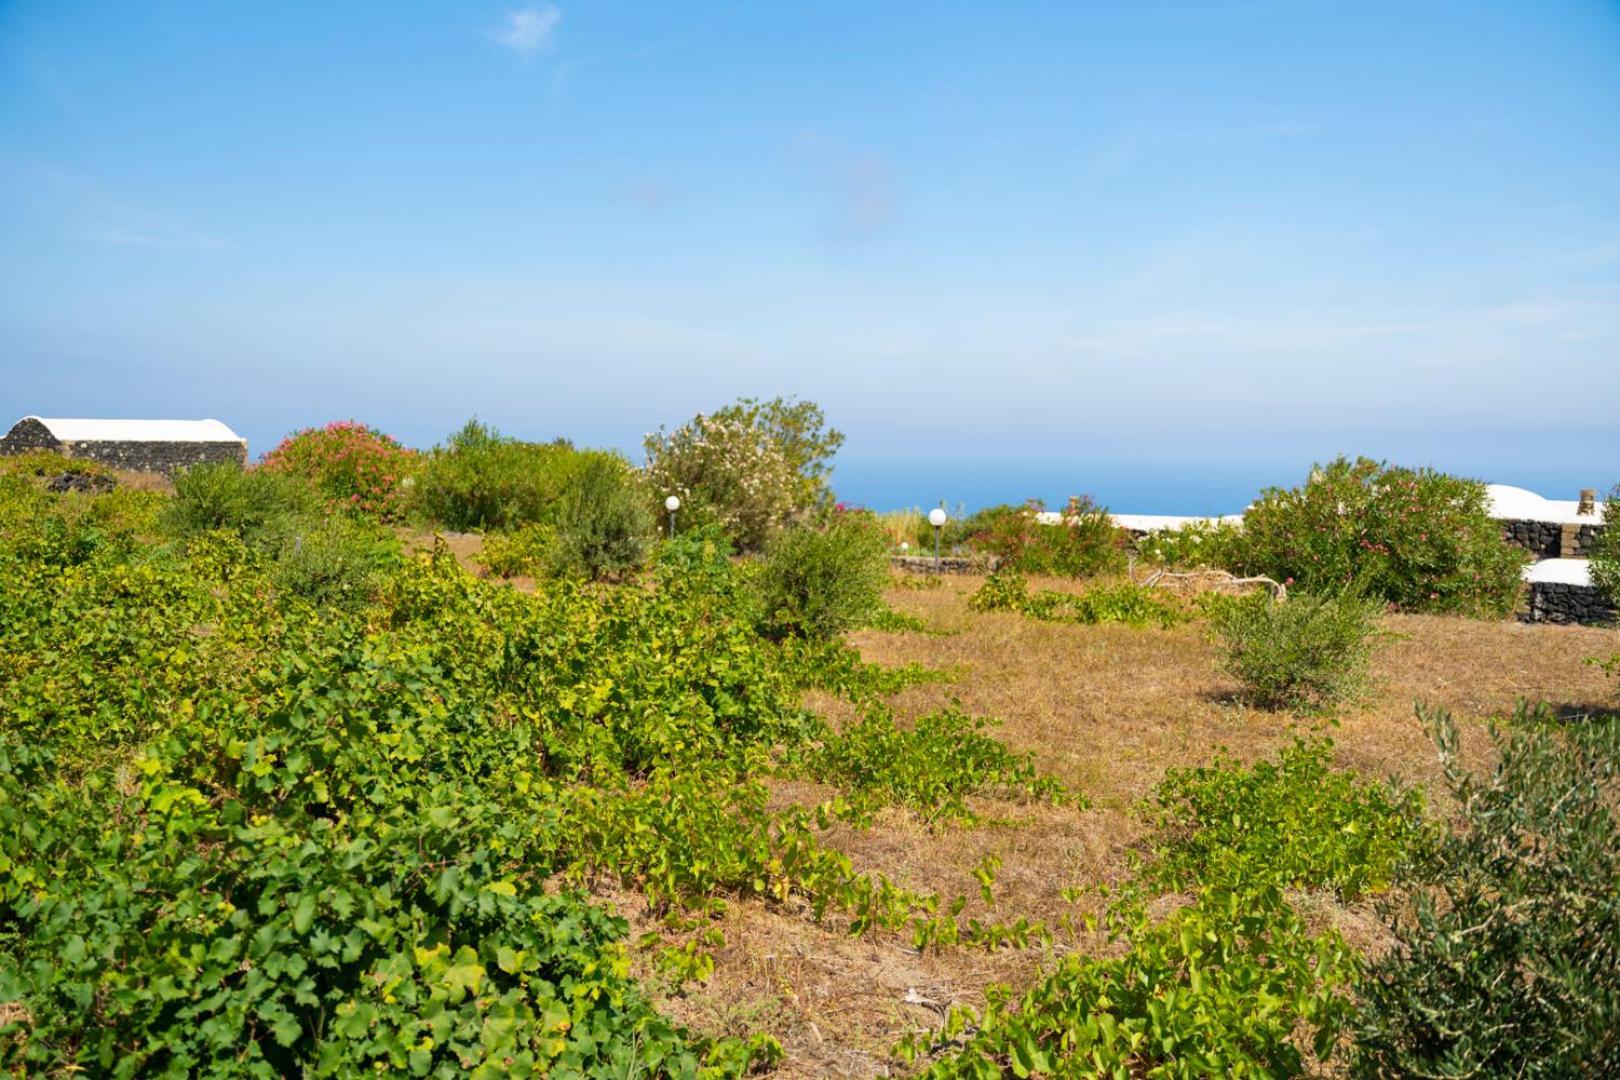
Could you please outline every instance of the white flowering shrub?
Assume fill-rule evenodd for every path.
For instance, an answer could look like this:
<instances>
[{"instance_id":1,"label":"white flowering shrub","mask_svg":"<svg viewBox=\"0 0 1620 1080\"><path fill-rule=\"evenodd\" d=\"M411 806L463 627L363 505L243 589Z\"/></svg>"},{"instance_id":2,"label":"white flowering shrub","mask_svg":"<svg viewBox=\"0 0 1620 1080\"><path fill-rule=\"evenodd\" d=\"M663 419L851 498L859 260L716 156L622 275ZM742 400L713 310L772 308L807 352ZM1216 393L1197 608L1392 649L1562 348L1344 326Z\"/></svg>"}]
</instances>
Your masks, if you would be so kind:
<instances>
[{"instance_id":1,"label":"white flowering shrub","mask_svg":"<svg viewBox=\"0 0 1620 1080\"><path fill-rule=\"evenodd\" d=\"M738 420L700 414L678 428L649 434L645 440L647 480L663 515L662 500L672 493L681 499L676 528L682 531L710 524L719 525L742 550L756 550L798 511L803 481L779 443L758 426Z\"/></svg>"}]
</instances>

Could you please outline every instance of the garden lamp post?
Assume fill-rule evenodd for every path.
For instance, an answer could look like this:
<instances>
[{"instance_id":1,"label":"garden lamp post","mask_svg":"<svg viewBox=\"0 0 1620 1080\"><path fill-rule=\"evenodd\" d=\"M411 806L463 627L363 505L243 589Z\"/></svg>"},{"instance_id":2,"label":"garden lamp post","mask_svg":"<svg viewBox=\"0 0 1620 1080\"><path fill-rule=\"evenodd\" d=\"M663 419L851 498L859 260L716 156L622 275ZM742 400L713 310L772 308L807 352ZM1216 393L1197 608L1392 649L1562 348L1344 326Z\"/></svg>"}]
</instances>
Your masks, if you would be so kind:
<instances>
[{"instance_id":1,"label":"garden lamp post","mask_svg":"<svg viewBox=\"0 0 1620 1080\"><path fill-rule=\"evenodd\" d=\"M940 571L940 544L942 528L948 520L948 516L943 507L937 507L929 511L928 520L933 527L935 534L935 565L936 573Z\"/></svg>"},{"instance_id":2,"label":"garden lamp post","mask_svg":"<svg viewBox=\"0 0 1620 1080\"><path fill-rule=\"evenodd\" d=\"M669 516L668 527L668 532L670 539L673 539L675 531L675 520L676 512L681 505L681 501L677 495L671 494L665 499L664 504Z\"/></svg>"}]
</instances>

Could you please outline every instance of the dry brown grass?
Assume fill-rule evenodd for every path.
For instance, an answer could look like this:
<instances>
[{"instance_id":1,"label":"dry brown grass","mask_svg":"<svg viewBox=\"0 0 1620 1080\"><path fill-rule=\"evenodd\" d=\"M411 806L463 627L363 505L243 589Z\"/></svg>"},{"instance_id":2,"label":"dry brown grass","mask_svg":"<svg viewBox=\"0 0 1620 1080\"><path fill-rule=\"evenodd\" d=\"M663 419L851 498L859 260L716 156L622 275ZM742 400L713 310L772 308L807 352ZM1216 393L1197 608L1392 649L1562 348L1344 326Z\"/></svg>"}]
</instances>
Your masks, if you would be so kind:
<instances>
[{"instance_id":1,"label":"dry brown grass","mask_svg":"<svg viewBox=\"0 0 1620 1080\"><path fill-rule=\"evenodd\" d=\"M908 888L975 897L968 913L983 912L971 872L988 853L1004 861L995 889L998 916L1058 920L1075 910L1060 897L1065 886L1118 882L1144 829L1134 808L1169 767L1204 764L1220 746L1247 760L1271 752L1301 726L1326 723L1247 708L1235 699L1236 684L1216 670L1214 651L1197 623L1168 630L1044 623L1013 614L970 612L965 600L983 579L948 576L940 588L891 588L889 602L950 636L859 632L853 639L868 659L889 665L914 661L959 672L955 682L912 687L894 699L898 713L910 717L957 700L969 711L1001 719L1000 738L1033 754L1041 769L1090 797L1090 810L980 804L987 824L929 830L905 812L890 812L868 831L836 830L828 838L863 870L882 872ZM679 1020L713 1033L769 1030L787 1048L783 1077L868 1076L885 1072L888 1046L907 1030L936 1024L949 1003L978 1003L991 983L1026 984L1047 958L1041 950L986 952L958 948L922 956L892 934L853 939L797 913L747 901L733 903L721 924L726 937L711 981L662 998L661 1005ZM1421 616L1389 616L1384 627L1393 635L1373 661L1373 686L1365 702L1337 717L1331 728L1340 764L1378 775L1393 774L1437 793L1438 768L1432 746L1414 715L1414 701L1448 708L1457 717L1467 755L1486 756L1485 719L1509 713L1520 696L1593 709L1612 696L1612 688L1583 658L1620 652L1620 631ZM1310 896L1300 902L1311 923L1338 928L1356 946L1377 953L1384 935L1368 903L1351 908ZM828 793L811 784L777 786L778 800L812 803ZM1060 934L1055 949L1098 948L1098 939ZM607 895L626 915L640 919L633 896ZM840 705L818 695L813 706L837 715ZM1072 587L1038 580L1033 587Z\"/></svg>"}]
</instances>

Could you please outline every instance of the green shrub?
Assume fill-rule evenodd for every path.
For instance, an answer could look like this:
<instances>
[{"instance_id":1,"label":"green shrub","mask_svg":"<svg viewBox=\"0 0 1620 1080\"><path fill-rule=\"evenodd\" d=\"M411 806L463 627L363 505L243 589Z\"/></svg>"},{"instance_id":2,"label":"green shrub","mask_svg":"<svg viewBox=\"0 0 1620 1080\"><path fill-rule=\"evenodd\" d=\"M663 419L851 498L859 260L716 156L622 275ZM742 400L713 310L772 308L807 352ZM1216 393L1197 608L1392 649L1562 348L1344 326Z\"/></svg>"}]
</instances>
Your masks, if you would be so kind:
<instances>
[{"instance_id":1,"label":"green shrub","mask_svg":"<svg viewBox=\"0 0 1620 1080\"><path fill-rule=\"evenodd\" d=\"M1158 832L1152 876L1170 888L1180 889L1218 885L1235 888L1269 884L1279 887L1330 887L1347 900L1390 886L1397 868L1427 841L1421 791L1365 781L1352 772L1331 769L1332 740L1296 738L1276 759L1245 766L1221 754L1212 765L1168 771L1155 794Z\"/></svg>"},{"instance_id":2,"label":"green shrub","mask_svg":"<svg viewBox=\"0 0 1620 1080\"><path fill-rule=\"evenodd\" d=\"M1620 608L1620 485L1616 485L1605 499L1604 516L1605 528L1598 532L1590 553L1590 570L1592 582L1612 605Z\"/></svg>"},{"instance_id":3,"label":"green shrub","mask_svg":"<svg viewBox=\"0 0 1620 1080\"><path fill-rule=\"evenodd\" d=\"M556 530L550 525L530 524L520 526L508 532L496 532L487 534L477 560L490 573L503 578L520 576L541 577L546 573L552 559L552 550L556 542Z\"/></svg>"},{"instance_id":4,"label":"green shrub","mask_svg":"<svg viewBox=\"0 0 1620 1080\"><path fill-rule=\"evenodd\" d=\"M229 531L251 544L267 537L276 538L292 517L315 511L315 498L302 482L284 473L262 468L244 468L228 463L198 465L180 472L175 478L175 496L163 514L160 522L174 535L183 539L214 531Z\"/></svg>"},{"instance_id":5,"label":"green shrub","mask_svg":"<svg viewBox=\"0 0 1620 1080\"><path fill-rule=\"evenodd\" d=\"M826 485L829 461L844 437L835 430L824 430L821 410L811 402L793 402L778 398L766 403L747 398L708 415L700 414L671 432L662 428L645 439L647 491L663 521L663 500L672 493L682 500L676 520L678 530L719 524L743 551L759 551L775 531L831 502Z\"/></svg>"},{"instance_id":6,"label":"green shrub","mask_svg":"<svg viewBox=\"0 0 1620 1080\"><path fill-rule=\"evenodd\" d=\"M806 758L805 771L809 777L847 789L863 812L877 806L898 804L913 808L927 820L973 821L975 817L964 802L967 796L977 794L1031 798L1058 798L1063 794L1060 784L1038 777L1030 754L1016 754L988 733L989 722L952 709L919 716L909 729L898 726L888 709L874 709L827 740Z\"/></svg>"},{"instance_id":7,"label":"green shrub","mask_svg":"<svg viewBox=\"0 0 1620 1080\"><path fill-rule=\"evenodd\" d=\"M330 508L355 512L395 522L404 515L408 483L418 457L387 434L352 420L333 422L319 428L306 428L289 436L263 458L263 469L298 477L312 487Z\"/></svg>"},{"instance_id":8,"label":"green shrub","mask_svg":"<svg viewBox=\"0 0 1620 1080\"><path fill-rule=\"evenodd\" d=\"M1089 625L1119 623L1134 626L1157 625L1165 628L1185 621L1189 615L1163 594L1129 581L1098 585L1076 594L1052 590L1030 592L1027 581L1019 571L1002 568L988 575L984 583L968 600L969 609L979 611L1011 611L1044 621L1067 622Z\"/></svg>"},{"instance_id":9,"label":"green shrub","mask_svg":"<svg viewBox=\"0 0 1620 1080\"><path fill-rule=\"evenodd\" d=\"M1124 564L1125 533L1115 527L1107 511L1083 497L1071 498L1063 514L1063 524L1042 524L1036 517L1042 506L1033 500L1022 507L1000 506L978 511L962 525L975 552L997 556L1003 565L1027 574L1070 576L1085 576L1122 568Z\"/></svg>"},{"instance_id":10,"label":"green shrub","mask_svg":"<svg viewBox=\"0 0 1620 1080\"><path fill-rule=\"evenodd\" d=\"M1389 909L1396 946L1372 966L1360 989L1361 1005L1355 1028L1355 1071L1358 1075L1588 1077L1620 1075L1620 822L1620 722L1585 721L1557 730L1492 730L1498 760L1490 776L1475 776L1458 762L1456 730L1448 715L1438 711L1428 716L1462 822L1414 871L1417 884L1407 904Z\"/></svg>"},{"instance_id":11,"label":"green shrub","mask_svg":"<svg viewBox=\"0 0 1620 1080\"><path fill-rule=\"evenodd\" d=\"M757 585L761 601L761 629L773 637L794 636L826 640L862 624L881 608L881 592L888 579L888 558L882 533L866 514L839 513L822 528L803 527L786 530L772 539L766 551Z\"/></svg>"},{"instance_id":12,"label":"green shrub","mask_svg":"<svg viewBox=\"0 0 1620 1080\"><path fill-rule=\"evenodd\" d=\"M1139 538L1136 543L1138 553L1145 559L1176 569L1229 569L1243 563L1244 537L1242 527L1233 522L1220 520L1190 522L1178 528L1154 530Z\"/></svg>"},{"instance_id":13,"label":"green shrub","mask_svg":"<svg viewBox=\"0 0 1620 1080\"><path fill-rule=\"evenodd\" d=\"M1244 513L1240 570L1266 575L1308 592L1333 596L1347 589L1412 610L1499 616L1512 612L1521 594L1520 568L1529 555L1504 541L1500 525L1489 517L1485 484L1429 470L1394 467L1362 458L1354 462L1342 458L1314 469L1304 486L1290 490L1269 489Z\"/></svg>"},{"instance_id":14,"label":"green shrub","mask_svg":"<svg viewBox=\"0 0 1620 1080\"><path fill-rule=\"evenodd\" d=\"M551 551L554 573L580 575L593 580L620 577L641 567L651 546L655 524L644 489L629 464L616 454L599 451L581 452L561 496L555 517L556 537Z\"/></svg>"},{"instance_id":15,"label":"green shrub","mask_svg":"<svg viewBox=\"0 0 1620 1080\"><path fill-rule=\"evenodd\" d=\"M1156 925L1139 916L1128 932L1129 951L1110 959L1072 953L1018 999L1004 987L991 987L982 1017L960 1006L952 1009L942 1030L930 1038L905 1040L898 1049L902 1058L913 1061L920 1052L952 1051L921 1074L934 1080L1007 1076L1099 1077L1290 1076L1306 1071L1300 1042L1312 1047L1318 1060L1328 1059L1351 1008L1348 992L1357 968L1355 955L1335 932L1312 935L1274 887L1246 893L1212 890Z\"/></svg>"},{"instance_id":16,"label":"green shrub","mask_svg":"<svg viewBox=\"0 0 1620 1080\"><path fill-rule=\"evenodd\" d=\"M462 429L425 456L414 486L413 501L419 514L454 530L510 530L524 524L552 523L556 505L566 487L576 456L571 445L562 440L547 444L527 443L501 436L497 430L471 419Z\"/></svg>"},{"instance_id":17,"label":"green shrub","mask_svg":"<svg viewBox=\"0 0 1620 1080\"><path fill-rule=\"evenodd\" d=\"M1213 599L1208 606L1211 629L1222 649L1221 668L1241 682L1249 699L1263 708L1321 710L1352 700L1363 688L1373 647L1379 603L1352 596L1324 597L1297 594L1275 601L1269 593L1259 592L1243 597Z\"/></svg>"},{"instance_id":18,"label":"green shrub","mask_svg":"<svg viewBox=\"0 0 1620 1080\"><path fill-rule=\"evenodd\" d=\"M316 605L349 608L362 606L375 598L382 572L400 557L400 546L396 537L386 530L352 520L346 515L295 518L283 526L272 552L271 579L275 586Z\"/></svg>"}]
</instances>

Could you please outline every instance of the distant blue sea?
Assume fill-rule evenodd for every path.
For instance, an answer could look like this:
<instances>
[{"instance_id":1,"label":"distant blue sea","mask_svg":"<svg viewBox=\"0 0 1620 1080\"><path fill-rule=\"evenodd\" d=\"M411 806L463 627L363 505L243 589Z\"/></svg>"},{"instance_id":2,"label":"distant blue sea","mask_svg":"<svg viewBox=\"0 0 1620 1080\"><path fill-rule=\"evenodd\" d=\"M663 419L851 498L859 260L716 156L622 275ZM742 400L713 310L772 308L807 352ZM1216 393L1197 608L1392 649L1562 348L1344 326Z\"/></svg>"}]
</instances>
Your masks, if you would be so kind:
<instances>
[{"instance_id":1,"label":"distant blue sea","mask_svg":"<svg viewBox=\"0 0 1620 1080\"><path fill-rule=\"evenodd\" d=\"M838 462L832 486L842 502L880 511L945 504L951 512L1037 499L1050 509L1060 509L1071 495L1090 495L1097 503L1117 512L1201 515L1239 513L1268 486L1294 487L1305 480L1311 461L1280 463L1017 461L973 462L859 460ZM1528 488L1550 498L1574 499L1581 487L1594 487L1603 493L1620 475L1609 475L1609 465L1572 463L1567 465L1541 463L1469 468L1466 464L1448 466L1449 471Z\"/></svg>"}]
</instances>

